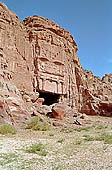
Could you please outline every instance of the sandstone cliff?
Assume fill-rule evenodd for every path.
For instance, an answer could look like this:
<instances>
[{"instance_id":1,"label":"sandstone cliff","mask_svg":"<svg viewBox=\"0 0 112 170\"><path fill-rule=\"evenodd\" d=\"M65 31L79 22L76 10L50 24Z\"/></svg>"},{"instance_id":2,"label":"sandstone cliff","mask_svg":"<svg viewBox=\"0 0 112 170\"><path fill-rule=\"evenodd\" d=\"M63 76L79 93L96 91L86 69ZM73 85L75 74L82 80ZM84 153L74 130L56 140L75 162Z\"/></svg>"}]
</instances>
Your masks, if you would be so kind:
<instances>
[{"instance_id":1,"label":"sandstone cliff","mask_svg":"<svg viewBox=\"0 0 112 170\"><path fill-rule=\"evenodd\" d=\"M69 32L65 30L54 22L39 16L34 16L26 18L21 22L16 14L11 11L2 3L0 3L0 123L6 122L15 124L20 122L24 122L27 118L28 119L33 115L37 114L40 108L40 102L39 98L45 98L44 104L51 105L57 102L66 104L73 109L73 112L78 112L89 114L97 114L101 115L112 116L112 74L106 75L101 79L93 75L93 73L82 68L80 61L77 55L78 47L72 36Z\"/></svg>"}]
</instances>

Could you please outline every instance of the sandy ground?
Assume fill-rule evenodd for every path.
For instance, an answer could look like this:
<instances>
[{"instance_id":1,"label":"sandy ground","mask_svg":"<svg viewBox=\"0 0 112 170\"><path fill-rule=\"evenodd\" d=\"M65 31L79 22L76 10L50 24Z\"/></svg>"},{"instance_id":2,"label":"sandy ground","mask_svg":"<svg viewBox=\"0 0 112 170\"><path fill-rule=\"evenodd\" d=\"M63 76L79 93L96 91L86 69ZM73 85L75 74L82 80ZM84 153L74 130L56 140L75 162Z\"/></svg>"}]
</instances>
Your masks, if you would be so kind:
<instances>
[{"instance_id":1,"label":"sandy ground","mask_svg":"<svg viewBox=\"0 0 112 170\"><path fill-rule=\"evenodd\" d=\"M18 130L17 135L0 135L0 170L57 170L112 170L112 139L110 138L108 142L105 142L105 139L100 141L96 139L103 134L109 134L112 138L112 118L102 117L93 117L89 117L92 122L83 126L76 126L78 127L72 125L72 129L68 126L54 128L49 131L42 132L40 131L22 130ZM35 144L41 144L45 145L46 156L39 154L32 153L28 153L24 150Z\"/></svg>"}]
</instances>

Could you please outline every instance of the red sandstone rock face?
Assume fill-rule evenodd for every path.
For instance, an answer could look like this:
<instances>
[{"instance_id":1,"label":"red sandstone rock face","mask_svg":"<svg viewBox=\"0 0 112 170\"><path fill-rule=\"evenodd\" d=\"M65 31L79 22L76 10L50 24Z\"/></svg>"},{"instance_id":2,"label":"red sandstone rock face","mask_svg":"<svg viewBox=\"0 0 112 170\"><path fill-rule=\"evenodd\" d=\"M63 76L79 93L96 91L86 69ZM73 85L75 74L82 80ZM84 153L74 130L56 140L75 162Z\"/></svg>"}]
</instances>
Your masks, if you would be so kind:
<instances>
[{"instance_id":1,"label":"red sandstone rock face","mask_svg":"<svg viewBox=\"0 0 112 170\"><path fill-rule=\"evenodd\" d=\"M52 100L61 103L66 103L66 107L60 106L57 110L53 108L53 116L63 120L66 111L67 105L68 105L74 109L73 112L80 111L78 112L95 115L97 114L101 115L112 116L112 74L106 75L101 79L94 76L92 72L83 69L78 58L77 53L78 48L72 36L69 32L65 30L54 22L50 20L38 16L28 17L21 23L17 15L9 10L3 3L0 3L0 123L7 123L5 122L16 124L20 122L23 122L31 117L31 115L38 115L38 113L47 114L49 111L50 107L42 105L44 99L41 100L37 98L44 98L40 95L52 94L50 101L51 102ZM53 97L54 94L57 98L56 101ZM48 96L46 100L49 100Z\"/></svg>"},{"instance_id":2,"label":"red sandstone rock face","mask_svg":"<svg viewBox=\"0 0 112 170\"><path fill-rule=\"evenodd\" d=\"M23 100L21 95L19 91L15 85L5 80L1 79L0 80L0 85L1 83L0 92L0 124L5 123L17 125L18 123L23 122L31 117L29 110L29 108L25 103Z\"/></svg>"},{"instance_id":3,"label":"red sandstone rock face","mask_svg":"<svg viewBox=\"0 0 112 170\"><path fill-rule=\"evenodd\" d=\"M32 91L31 73L32 65L32 59L31 54L32 56L30 45L28 37L27 39L27 34L23 25L20 21L16 14L8 10L6 6L4 4L0 3L0 70L5 72L6 78L7 79L14 83L19 89L26 89Z\"/></svg>"},{"instance_id":4,"label":"red sandstone rock face","mask_svg":"<svg viewBox=\"0 0 112 170\"><path fill-rule=\"evenodd\" d=\"M0 3L0 95L1 99L0 99L2 111L2 115L0 115L0 118L1 122L14 123L16 123L15 124L28 118L29 116L28 110L27 110L21 95L19 92L23 90L32 92L33 88L32 87L32 73L31 68L32 70L32 65L31 50L29 40L27 37L27 34L23 25L20 21L16 14L8 10L8 8L2 3Z\"/></svg>"},{"instance_id":5,"label":"red sandstone rock face","mask_svg":"<svg viewBox=\"0 0 112 170\"><path fill-rule=\"evenodd\" d=\"M112 116L112 108L111 104L112 98L112 75L106 75L101 79L98 77L94 76L92 72L85 70L83 72L83 77L82 75L84 81L82 82L86 82L86 86L81 86L79 87L80 95L79 94L80 100L79 99L80 106L79 111L83 113L97 115L95 114L103 115ZM108 103L108 105L104 105L101 103Z\"/></svg>"},{"instance_id":6,"label":"red sandstone rock face","mask_svg":"<svg viewBox=\"0 0 112 170\"><path fill-rule=\"evenodd\" d=\"M78 100L78 96L75 73L75 64L79 63L79 61L76 53L78 48L75 42L69 32L68 32L62 28L54 22L44 18L37 16L32 16L34 17L29 17L27 18L23 21L29 35L29 40L32 46L33 55L34 63L34 77L33 77L35 90L39 91L40 92L48 92L58 94L60 95L60 101L64 101L68 103L71 106L75 106L76 101Z\"/></svg>"}]
</instances>

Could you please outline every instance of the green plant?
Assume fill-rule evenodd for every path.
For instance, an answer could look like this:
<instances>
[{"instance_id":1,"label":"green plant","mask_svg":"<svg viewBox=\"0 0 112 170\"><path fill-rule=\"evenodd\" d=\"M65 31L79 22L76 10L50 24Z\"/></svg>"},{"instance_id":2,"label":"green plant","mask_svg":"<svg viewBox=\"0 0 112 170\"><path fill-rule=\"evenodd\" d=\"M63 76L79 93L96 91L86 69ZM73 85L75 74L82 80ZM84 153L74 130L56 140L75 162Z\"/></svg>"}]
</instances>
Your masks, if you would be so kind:
<instances>
[{"instance_id":1,"label":"green plant","mask_svg":"<svg viewBox=\"0 0 112 170\"><path fill-rule=\"evenodd\" d=\"M66 140L62 138L57 141L57 142L62 143Z\"/></svg>"},{"instance_id":2,"label":"green plant","mask_svg":"<svg viewBox=\"0 0 112 170\"><path fill-rule=\"evenodd\" d=\"M74 144L77 145L83 144L82 143L82 141L80 140L76 140Z\"/></svg>"},{"instance_id":3,"label":"green plant","mask_svg":"<svg viewBox=\"0 0 112 170\"><path fill-rule=\"evenodd\" d=\"M96 127L96 129L104 129L109 127L102 125L98 125L100 126Z\"/></svg>"},{"instance_id":4,"label":"green plant","mask_svg":"<svg viewBox=\"0 0 112 170\"><path fill-rule=\"evenodd\" d=\"M62 170L62 166L60 165L56 166L55 166L51 169L54 170Z\"/></svg>"},{"instance_id":5,"label":"green plant","mask_svg":"<svg viewBox=\"0 0 112 170\"><path fill-rule=\"evenodd\" d=\"M21 21L21 22L25 27L25 25L24 21Z\"/></svg>"},{"instance_id":6,"label":"green plant","mask_svg":"<svg viewBox=\"0 0 112 170\"><path fill-rule=\"evenodd\" d=\"M19 156L14 153L10 153L6 154L7 153L1 153L0 156L0 165L3 166L7 164L11 163L15 161L17 161L18 157Z\"/></svg>"},{"instance_id":7,"label":"green plant","mask_svg":"<svg viewBox=\"0 0 112 170\"><path fill-rule=\"evenodd\" d=\"M84 135L82 136L86 138L83 140L90 141L94 141L94 137L93 137L89 135Z\"/></svg>"},{"instance_id":8,"label":"green plant","mask_svg":"<svg viewBox=\"0 0 112 170\"><path fill-rule=\"evenodd\" d=\"M50 125L48 125L48 124L44 122L45 123L42 122L40 123L38 123L33 129L33 130L40 131L45 131L50 130Z\"/></svg>"},{"instance_id":9,"label":"green plant","mask_svg":"<svg viewBox=\"0 0 112 170\"><path fill-rule=\"evenodd\" d=\"M62 128L61 127L60 132L66 132L68 130L66 128Z\"/></svg>"},{"instance_id":10,"label":"green plant","mask_svg":"<svg viewBox=\"0 0 112 170\"><path fill-rule=\"evenodd\" d=\"M28 153L31 153L38 154L42 156L46 156L47 154L47 152L45 150L45 145L41 144L37 144L33 145L28 148L27 147L25 151Z\"/></svg>"},{"instance_id":11,"label":"green plant","mask_svg":"<svg viewBox=\"0 0 112 170\"><path fill-rule=\"evenodd\" d=\"M16 134L16 129L10 125L6 124L2 125L0 127L0 134L10 134L8 133L12 134Z\"/></svg>"},{"instance_id":12,"label":"green plant","mask_svg":"<svg viewBox=\"0 0 112 170\"><path fill-rule=\"evenodd\" d=\"M34 117L30 120L27 122L27 127L28 129L32 129L37 125L40 120L41 119L37 116Z\"/></svg>"},{"instance_id":13,"label":"green plant","mask_svg":"<svg viewBox=\"0 0 112 170\"><path fill-rule=\"evenodd\" d=\"M60 132L69 133L73 132L74 129L62 128L60 131Z\"/></svg>"},{"instance_id":14,"label":"green plant","mask_svg":"<svg viewBox=\"0 0 112 170\"><path fill-rule=\"evenodd\" d=\"M49 133L49 136L54 136L54 133Z\"/></svg>"},{"instance_id":15,"label":"green plant","mask_svg":"<svg viewBox=\"0 0 112 170\"><path fill-rule=\"evenodd\" d=\"M45 122L41 122L39 117L37 116L33 117L30 121L27 122L27 128L30 129L37 131L45 131L50 130L50 125L49 124Z\"/></svg>"},{"instance_id":16,"label":"green plant","mask_svg":"<svg viewBox=\"0 0 112 170\"><path fill-rule=\"evenodd\" d=\"M74 128L74 130L79 132L84 131L88 131L92 128L94 127L91 126L87 126L89 127L86 127Z\"/></svg>"},{"instance_id":17,"label":"green plant","mask_svg":"<svg viewBox=\"0 0 112 170\"><path fill-rule=\"evenodd\" d=\"M104 141L105 144L112 144L112 135L109 134L104 132L105 133L103 133L99 136L95 138L95 140L100 141Z\"/></svg>"}]
</instances>

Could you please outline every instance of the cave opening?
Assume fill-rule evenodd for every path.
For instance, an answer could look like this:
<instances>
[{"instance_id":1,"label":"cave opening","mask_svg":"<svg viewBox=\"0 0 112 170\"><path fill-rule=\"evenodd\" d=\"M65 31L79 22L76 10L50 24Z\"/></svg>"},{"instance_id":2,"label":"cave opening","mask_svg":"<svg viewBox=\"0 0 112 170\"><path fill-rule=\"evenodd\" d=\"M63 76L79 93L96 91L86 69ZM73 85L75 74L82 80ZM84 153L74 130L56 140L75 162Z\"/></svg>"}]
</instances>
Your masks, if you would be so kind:
<instances>
[{"instance_id":1,"label":"cave opening","mask_svg":"<svg viewBox=\"0 0 112 170\"><path fill-rule=\"evenodd\" d=\"M49 105L47 106L54 104L54 103L58 103L59 102L60 94L52 93L43 92L39 92L39 96L40 98L44 98L45 100L43 104L45 105Z\"/></svg>"}]
</instances>

